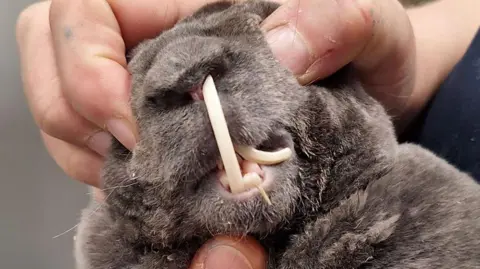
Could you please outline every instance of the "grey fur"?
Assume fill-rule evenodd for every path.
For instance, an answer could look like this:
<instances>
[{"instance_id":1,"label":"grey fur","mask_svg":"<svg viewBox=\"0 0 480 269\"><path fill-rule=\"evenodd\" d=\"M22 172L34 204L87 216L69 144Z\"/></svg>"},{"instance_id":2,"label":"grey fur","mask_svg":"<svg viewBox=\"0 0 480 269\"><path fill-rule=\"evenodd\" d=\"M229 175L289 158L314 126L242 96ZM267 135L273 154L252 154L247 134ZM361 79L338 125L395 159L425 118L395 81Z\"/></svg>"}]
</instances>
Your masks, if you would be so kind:
<instances>
[{"instance_id":1,"label":"grey fur","mask_svg":"<svg viewBox=\"0 0 480 269\"><path fill-rule=\"evenodd\" d=\"M420 146L398 143L390 120L382 106L366 94L345 69L329 79L310 86L300 86L292 74L282 67L272 54L259 28L261 21L277 8L276 4L264 2L248 2L240 4L221 3L209 5L154 39L146 41L133 51L129 65L132 75L132 107L139 125L140 142L132 154L115 141L107 160L103 176L107 197L105 205L94 202L84 211L75 246L78 269L124 269L187 268L194 252L214 234L253 235L261 241L269 253L268 268L294 269L351 268L480 268L480 186L470 177ZM215 167L219 154L203 102L188 100L187 90L199 86L207 74L213 74L233 140L238 144L258 145L274 134L284 134L295 151L293 159L272 168L277 179L269 193L273 206L268 206L260 197L244 202L224 200L214 188L215 181L205 175Z\"/></svg>"}]
</instances>

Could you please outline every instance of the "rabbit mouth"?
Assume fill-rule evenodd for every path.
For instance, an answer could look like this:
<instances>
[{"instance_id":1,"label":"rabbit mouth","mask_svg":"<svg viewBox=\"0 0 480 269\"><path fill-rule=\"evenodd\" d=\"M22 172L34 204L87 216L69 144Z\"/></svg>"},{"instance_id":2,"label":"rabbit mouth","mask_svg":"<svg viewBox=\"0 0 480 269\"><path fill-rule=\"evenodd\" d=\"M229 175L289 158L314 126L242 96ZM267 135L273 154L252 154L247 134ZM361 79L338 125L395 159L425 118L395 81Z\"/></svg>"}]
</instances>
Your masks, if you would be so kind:
<instances>
[{"instance_id":1,"label":"rabbit mouth","mask_svg":"<svg viewBox=\"0 0 480 269\"><path fill-rule=\"evenodd\" d=\"M229 133L227 124L212 75L208 75L202 85L202 89L193 90L192 98L198 100L204 100L209 118L220 154L221 159L218 163L218 171L217 175L220 188L223 194L231 198L247 198L252 196L255 192L255 187L266 202L272 204L265 189L271 185L273 178L264 168L281 163L290 159L293 152L293 140L290 134L285 131L278 132L256 147L248 145L234 145ZM275 152L271 152L259 149L278 148L284 146L284 148Z\"/></svg>"},{"instance_id":2,"label":"rabbit mouth","mask_svg":"<svg viewBox=\"0 0 480 269\"><path fill-rule=\"evenodd\" d=\"M235 146L237 160L244 183L244 189L236 192L232 191L222 159L217 161L217 166L216 173L218 190L224 198L238 200L242 200L254 198L263 191L267 194L275 181L275 173L279 164L289 159L293 150L293 140L291 135L287 131L283 130L269 136L269 138L256 147L242 146ZM257 159L254 153L262 154L265 157Z\"/></svg>"}]
</instances>

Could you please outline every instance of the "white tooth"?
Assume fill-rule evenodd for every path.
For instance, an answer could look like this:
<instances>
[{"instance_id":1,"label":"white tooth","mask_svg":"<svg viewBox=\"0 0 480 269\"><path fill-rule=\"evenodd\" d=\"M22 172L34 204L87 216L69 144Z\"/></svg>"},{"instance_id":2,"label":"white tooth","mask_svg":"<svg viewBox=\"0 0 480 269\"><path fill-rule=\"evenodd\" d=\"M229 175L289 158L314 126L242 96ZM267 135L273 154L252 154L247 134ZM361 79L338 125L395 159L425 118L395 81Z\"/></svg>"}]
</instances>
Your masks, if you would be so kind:
<instances>
[{"instance_id":1,"label":"white tooth","mask_svg":"<svg viewBox=\"0 0 480 269\"><path fill-rule=\"evenodd\" d=\"M272 203L264 189L263 189L261 185L262 181L261 177L256 173L247 173L243 178L244 186L248 188L251 187L256 187L259 191L263 198L267 203L267 204L272 205Z\"/></svg>"},{"instance_id":2,"label":"white tooth","mask_svg":"<svg viewBox=\"0 0 480 269\"><path fill-rule=\"evenodd\" d=\"M236 153L240 155L242 158L259 164L268 165L278 164L287 160L292 157L292 152L290 148L284 148L275 152L271 152L263 151L247 146L240 146L236 145L235 148Z\"/></svg>"},{"instance_id":3,"label":"white tooth","mask_svg":"<svg viewBox=\"0 0 480 269\"><path fill-rule=\"evenodd\" d=\"M228 179L226 173L222 173L219 179L222 185L223 185L226 189L229 185Z\"/></svg>"},{"instance_id":4,"label":"white tooth","mask_svg":"<svg viewBox=\"0 0 480 269\"><path fill-rule=\"evenodd\" d=\"M217 168L220 170L224 170L224 167L223 162L221 159L217 161Z\"/></svg>"},{"instance_id":5,"label":"white tooth","mask_svg":"<svg viewBox=\"0 0 480 269\"><path fill-rule=\"evenodd\" d=\"M248 174L244 175L243 180L246 188L255 188L261 184L262 182L262 180L260 176L256 173L246 173Z\"/></svg>"},{"instance_id":6,"label":"white tooth","mask_svg":"<svg viewBox=\"0 0 480 269\"><path fill-rule=\"evenodd\" d=\"M235 153L233 143L230 136L225 118L217 91L212 77L210 75L206 78L202 89L203 91L204 101L218 147L222 159L224 164L226 174L228 175L229 186L232 193L238 193L244 190L242 175L238 161L236 161Z\"/></svg>"}]
</instances>

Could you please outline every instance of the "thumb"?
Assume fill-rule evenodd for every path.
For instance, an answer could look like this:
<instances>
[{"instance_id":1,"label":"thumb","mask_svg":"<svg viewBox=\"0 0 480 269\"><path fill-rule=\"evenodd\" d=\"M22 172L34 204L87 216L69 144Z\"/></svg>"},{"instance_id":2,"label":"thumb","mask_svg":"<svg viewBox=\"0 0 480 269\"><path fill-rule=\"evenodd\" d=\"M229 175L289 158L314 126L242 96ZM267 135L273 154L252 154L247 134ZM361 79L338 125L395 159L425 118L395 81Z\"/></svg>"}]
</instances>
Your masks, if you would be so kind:
<instances>
[{"instance_id":1,"label":"thumb","mask_svg":"<svg viewBox=\"0 0 480 269\"><path fill-rule=\"evenodd\" d=\"M206 269L266 269L266 254L264 250L257 241L250 237L241 238L237 238L225 236L219 236L209 241L199 250L194 258L190 268L195 269L199 268Z\"/></svg>"},{"instance_id":2,"label":"thumb","mask_svg":"<svg viewBox=\"0 0 480 269\"><path fill-rule=\"evenodd\" d=\"M125 54L126 48L123 41L120 28L113 11L105 0L97 1L88 1L54 0L51 5L49 16L51 33L60 82L62 89L62 96L69 104L73 110L91 122L112 134L125 146L131 150L135 147L137 136L136 127L129 104L130 94L130 76L126 68L127 64Z\"/></svg>"},{"instance_id":3,"label":"thumb","mask_svg":"<svg viewBox=\"0 0 480 269\"><path fill-rule=\"evenodd\" d=\"M307 84L332 74L350 61L365 47L372 30L372 21L367 9L357 1L303 0L288 0L263 22L263 28L267 33L266 37L274 53L281 63L295 74L301 83Z\"/></svg>"},{"instance_id":4,"label":"thumb","mask_svg":"<svg viewBox=\"0 0 480 269\"><path fill-rule=\"evenodd\" d=\"M335 72L348 63L352 63L362 83L367 87L370 94L385 105L392 115L400 115L408 109L408 102L412 93L414 79L415 61L415 48L414 37L410 22L405 10L398 0L375 1L371 0L288 0L264 21L262 26L272 50L281 64L290 69L301 84L308 84L328 76Z\"/></svg>"}]
</instances>

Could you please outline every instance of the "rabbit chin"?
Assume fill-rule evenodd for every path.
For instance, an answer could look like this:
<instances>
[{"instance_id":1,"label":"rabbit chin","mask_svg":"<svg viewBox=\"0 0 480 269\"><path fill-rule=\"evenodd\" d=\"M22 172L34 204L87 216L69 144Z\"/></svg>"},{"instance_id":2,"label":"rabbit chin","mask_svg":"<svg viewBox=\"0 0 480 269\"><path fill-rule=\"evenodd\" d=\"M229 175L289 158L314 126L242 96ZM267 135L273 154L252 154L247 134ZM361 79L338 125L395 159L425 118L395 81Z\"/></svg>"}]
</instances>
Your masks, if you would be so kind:
<instances>
[{"instance_id":1,"label":"rabbit chin","mask_svg":"<svg viewBox=\"0 0 480 269\"><path fill-rule=\"evenodd\" d=\"M296 164L296 160L289 160L275 166L260 166L263 172L263 182L260 184L271 201L271 205L263 200L261 193L255 188L239 193L231 193L220 181L220 172L212 173L206 183L198 193L200 196L190 198L195 201L189 211L189 217L192 217L191 221L198 223L202 226L208 227L209 232L218 233L231 233L235 234L256 233L262 234L270 232L278 227L294 213L297 201L301 196L300 186L297 183L299 168Z\"/></svg>"}]
</instances>

